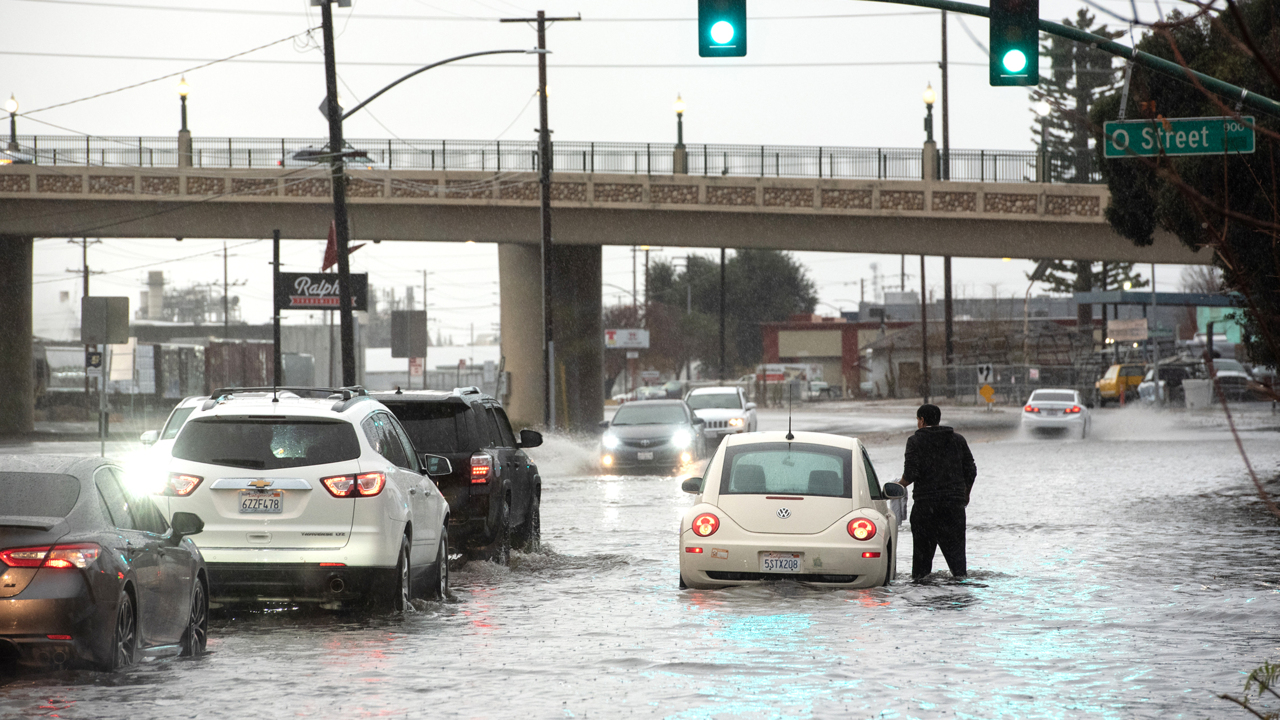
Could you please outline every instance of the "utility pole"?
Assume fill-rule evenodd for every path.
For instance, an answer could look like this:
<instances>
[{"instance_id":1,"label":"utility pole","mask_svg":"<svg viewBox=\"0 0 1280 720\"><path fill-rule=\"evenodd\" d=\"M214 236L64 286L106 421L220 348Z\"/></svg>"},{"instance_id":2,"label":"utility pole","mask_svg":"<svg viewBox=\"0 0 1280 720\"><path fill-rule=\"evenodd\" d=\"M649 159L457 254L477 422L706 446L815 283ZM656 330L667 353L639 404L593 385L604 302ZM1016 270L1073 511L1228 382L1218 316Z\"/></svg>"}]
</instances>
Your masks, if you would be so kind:
<instances>
[{"instance_id":1,"label":"utility pole","mask_svg":"<svg viewBox=\"0 0 1280 720\"><path fill-rule=\"evenodd\" d=\"M927 289L925 271L925 256L921 254L920 259L921 299L922 349L922 363L921 392L924 404L929 404L930 388L929 353L927 315Z\"/></svg>"},{"instance_id":2,"label":"utility pole","mask_svg":"<svg viewBox=\"0 0 1280 720\"><path fill-rule=\"evenodd\" d=\"M426 342L424 346L424 352L422 368L423 377L422 382L423 385L422 390L427 390L428 369L427 358L429 351L430 339L428 313L428 287L427 280L428 272L423 269L423 297L424 319Z\"/></svg>"},{"instance_id":3,"label":"utility pole","mask_svg":"<svg viewBox=\"0 0 1280 720\"><path fill-rule=\"evenodd\" d=\"M940 64L941 76L941 108L942 130L942 163L940 177L944 180L949 180L949 141L948 62L947 27L947 10L941 10L941 60Z\"/></svg>"},{"instance_id":4,"label":"utility pole","mask_svg":"<svg viewBox=\"0 0 1280 720\"><path fill-rule=\"evenodd\" d=\"M953 305L952 282L952 259L949 255L944 257L944 302L945 360L945 364L948 368L948 387L953 386L950 367L954 361Z\"/></svg>"},{"instance_id":5,"label":"utility pole","mask_svg":"<svg viewBox=\"0 0 1280 720\"><path fill-rule=\"evenodd\" d=\"M273 380L273 385L277 387L282 386L284 377L282 357L279 297L280 269L280 230L276 228L273 232L273 274L272 278L273 292L273 361L274 365Z\"/></svg>"},{"instance_id":6,"label":"utility pole","mask_svg":"<svg viewBox=\"0 0 1280 720\"><path fill-rule=\"evenodd\" d=\"M223 336L224 340L228 338L229 334L229 306L228 263L228 257L226 241L224 240L223 244L224 268L223 297L222 296L223 312L223 319L224 331Z\"/></svg>"},{"instance_id":7,"label":"utility pole","mask_svg":"<svg viewBox=\"0 0 1280 720\"><path fill-rule=\"evenodd\" d=\"M726 373L726 321L725 317L726 281L726 249L722 247L720 251L719 313L719 384L724 385Z\"/></svg>"},{"instance_id":8,"label":"utility pole","mask_svg":"<svg viewBox=\"0 0 1280 720\"><path fill-rule=\"evenodd\" d=\"M78 271L73 269L68 269L67 272L82 274L82 297L90 297L90 278L91 272L87 262L87 249L89 245L101 244L101 240L88 241L86 237L80 241L68 240L68 244L80 245L82 250L82 269ZM90 385L90 379L86 368L84 384L86 408L89 409ZM93 350L93 346L85 345L86 356Z\"/></svg>"},{"instance_id":9,"label":"utility pole","mask_svg":"<svg viewBox=\"0 0 1280 720\"><path fill-rule=\"evenodd\" d=\"M549 22L581 20L581 16L547 18L544 10L539 10L534 18L502 18L500 22L536 22L538 55L539 139L539 159L541 248L543 277L544 359L544 419L548 430L556 428L555 405L555 367L552 299L554 250L552 237L551 190L552 152L548 115L546 48L546 27Z\"/></svg>"}]
</instances>

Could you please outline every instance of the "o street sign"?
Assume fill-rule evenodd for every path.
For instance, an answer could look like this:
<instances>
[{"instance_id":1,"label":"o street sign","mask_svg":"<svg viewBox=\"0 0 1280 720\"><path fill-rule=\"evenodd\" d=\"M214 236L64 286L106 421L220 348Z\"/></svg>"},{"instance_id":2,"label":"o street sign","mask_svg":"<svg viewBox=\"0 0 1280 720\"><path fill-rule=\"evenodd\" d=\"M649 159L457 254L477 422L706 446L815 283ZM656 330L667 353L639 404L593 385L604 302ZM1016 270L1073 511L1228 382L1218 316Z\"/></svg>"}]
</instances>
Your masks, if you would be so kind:
<instances>
[{"instance_id":1,"label":"o street sign","mask_svg":"<svg viewBox=\"0 0 1280 720\"><path fill-rule=\"evenodd\" d=\"M1149 157L1163 154L1173 156L1207 155L1228 153L1247 154L1255 152L1255 133L1253 127L1254 117L1242 117L1240 121L1227 117L1200 117L1157 120L1113 121L1104 123L1105 142L1103 155L1107 158L1136 157Z\"/></svg>"}]
</instances>

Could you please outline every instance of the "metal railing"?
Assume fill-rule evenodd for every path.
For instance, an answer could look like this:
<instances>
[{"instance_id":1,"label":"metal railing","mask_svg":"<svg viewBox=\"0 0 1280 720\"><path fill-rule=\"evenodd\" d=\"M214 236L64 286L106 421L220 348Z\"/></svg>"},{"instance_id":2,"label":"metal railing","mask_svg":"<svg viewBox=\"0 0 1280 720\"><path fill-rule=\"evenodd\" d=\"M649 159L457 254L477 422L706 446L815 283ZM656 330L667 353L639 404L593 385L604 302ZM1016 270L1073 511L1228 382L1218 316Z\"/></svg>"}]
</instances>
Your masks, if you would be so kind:
<instances>
[{"instance_id":1,"label":"metal railing","mask_svg":"<svg viewBox=\"0 0 1280 720\"><path fill-rule=\"evenodd\" d=\"M711 176L814 178L877 180L922 180L924 152L919 148L876 148L774 145L690 144L686 146L688 175ZM537 141L348 140L349 148L367 153L370 166L377 169L477 171L498 173L538 171ZM18 136L20 148L42 165L149 167L178 167L180 157L177 137L109 136L28 136ZM673 175L674 143L570 142L553 143L552 165L556 172ZM303 148L324 148L323 138L229 138L193 137L191 165L197 168L241 169L312 166L310 162L292 159ZM945 178L955 181L998 182L1035 182L1037 177L1037 151L951 150L946 158L940 158ZM1102 182L1096 159L1089 155L1081 168L1080 158L1049 154L1046 161L1049 182Z\"/></svg>"}]
</instances>

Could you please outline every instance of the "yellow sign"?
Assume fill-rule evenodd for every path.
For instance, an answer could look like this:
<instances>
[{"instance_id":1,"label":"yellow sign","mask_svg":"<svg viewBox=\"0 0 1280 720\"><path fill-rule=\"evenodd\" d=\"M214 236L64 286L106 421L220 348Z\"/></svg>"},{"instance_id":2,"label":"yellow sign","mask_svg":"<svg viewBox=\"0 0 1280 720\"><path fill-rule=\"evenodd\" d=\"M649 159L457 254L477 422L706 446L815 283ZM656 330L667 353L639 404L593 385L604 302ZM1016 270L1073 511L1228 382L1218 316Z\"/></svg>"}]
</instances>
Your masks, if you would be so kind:
<instances>
[{"instance_id":1,"label":"yellow sign","mask_svg":"<svg viewBox=\"0 0 1280 720\"><path fill-rule=\"evenodd\" d=\"M989 403L993 402L993 400L995 393L994 389L989 385L984 385L979 389L979 394Z\"/></svg>"}]
</instances>

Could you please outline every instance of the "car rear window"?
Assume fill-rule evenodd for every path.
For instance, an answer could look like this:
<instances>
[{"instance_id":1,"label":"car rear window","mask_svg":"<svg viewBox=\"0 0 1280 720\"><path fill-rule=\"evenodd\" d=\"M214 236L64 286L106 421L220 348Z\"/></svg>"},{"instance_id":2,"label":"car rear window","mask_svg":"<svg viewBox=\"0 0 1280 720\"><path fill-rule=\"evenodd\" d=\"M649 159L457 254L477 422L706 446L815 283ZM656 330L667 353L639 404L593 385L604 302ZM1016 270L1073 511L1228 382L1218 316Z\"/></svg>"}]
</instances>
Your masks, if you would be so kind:
<instances>
[{"instance_id":1,"label":"car rear window","mask_svg":"<svg viewBox=\"0 0 1280 720\"><path fill-rule=\"evenodd\" d=\"M187 407L185 408L178 408L173 411L165 426L159 439L164 440L174 439L183 426L183 425L195 408L193 407Z\"/></svg>"},{"instance_id":2,"label":"car rear window","mask_svg":"<svg viewBox=\"0 0 1280 720\"><path fill-rule=\"evenodd\" d=\"M73 509L79 497L81 486L80 480L73 476L63 474L23 472L0 472L0 515L23 517L49 517L64 518Z\"/></svg>"},{"instance_id":3,"label":"car rear window","mask_svg":"<svg viewBox=\"0 0 1280 720\"><path fill-rule=\"evenodd\" d=\"M807 443L763 443L729 448L723 466L729 469L722 475L720 495L759 494L773 494L841 497L852 498L852 455L851 450Z\"/></svg>"},{"instance_id":4,"label":"car rear window","mask_svg":"<svg viewBox=\"0 0 1280 720\"><path fill-rule=\"evenodd\" d=\"M446 453L465 452L469 450L467 439L470 431L464 419L465 407L443 403L385 403L400 422L417 451L421 453Z\"/></svg>"},{"instance_id":5,"label":"car rear window","mask_svg":"<svg viewBox=\"0 0 1280 720\"><path fill-rule=\"evenodd\" d=\"M692 410L705 409L741 409L742 405L738 393L734 392L730 393L716 392L718 393L693 393L688 396L687 403Z\"/></svg>"},{"instance_id":6,"label":"car rear window","mask_svg":"<svg viewBox=\"0 0 1280 720\"><path fill-rule=\"evenodd\" d=\"M1037 402L1052 402L1075 403L1075 397L1073 393L1069 392L1038 391L1033 393L1030 401Z\"/></svg>"},{"instance_id":7,"label":"car rear window","mask_svg":"<svg viewBox=\"0 0 1280 720\"><path fill-rule=\"evenodd\" d=\"M354 426L345 421L302 418L224 418L195 419L187 424L175 443L172 453L174 457L195 462L251 469L269 470L326 464L356 459L360 454L360 447Z\"/></svg>"}]
</instances>

